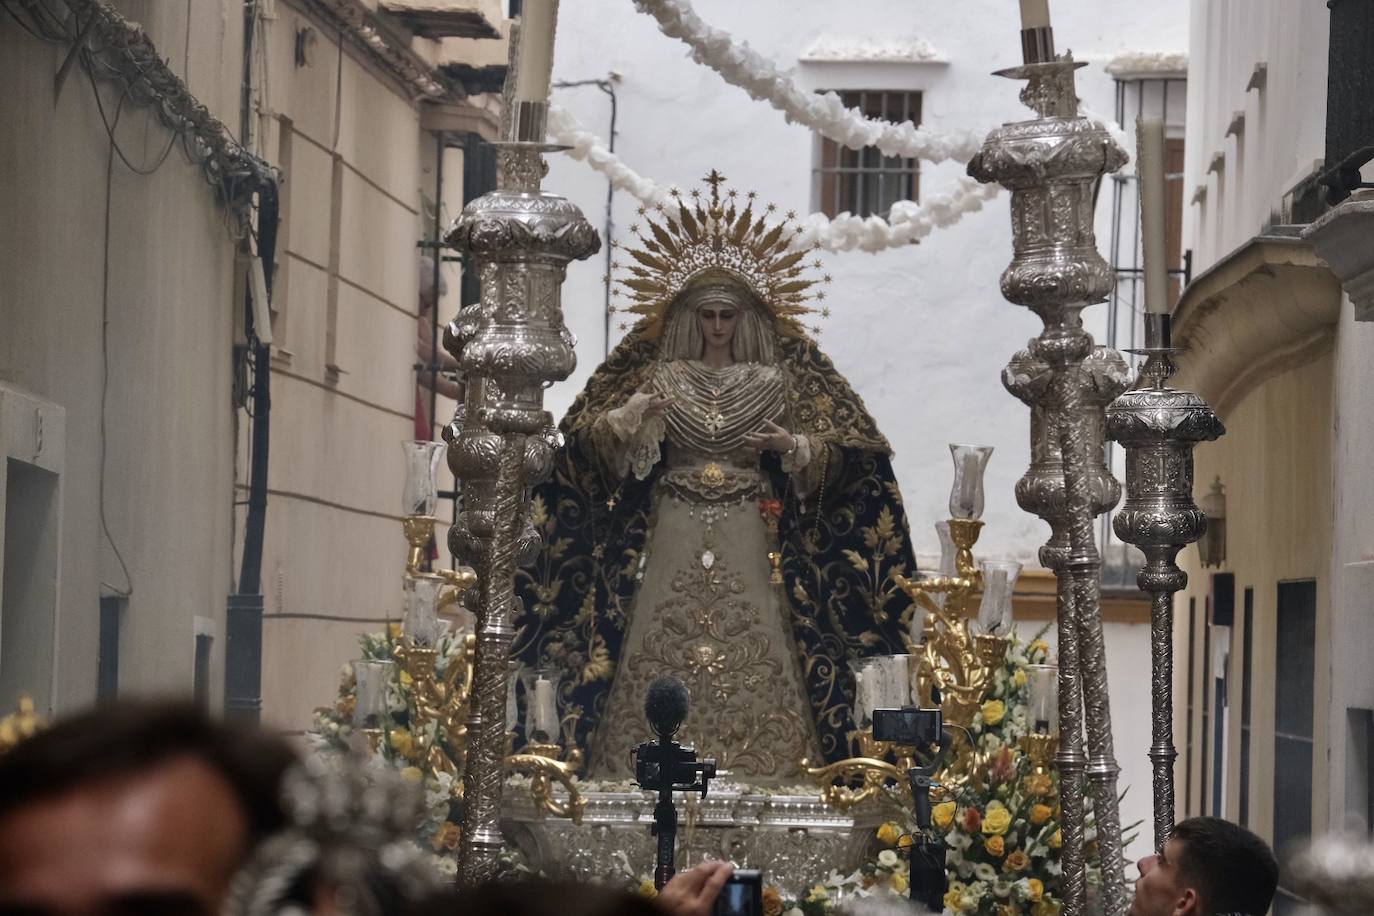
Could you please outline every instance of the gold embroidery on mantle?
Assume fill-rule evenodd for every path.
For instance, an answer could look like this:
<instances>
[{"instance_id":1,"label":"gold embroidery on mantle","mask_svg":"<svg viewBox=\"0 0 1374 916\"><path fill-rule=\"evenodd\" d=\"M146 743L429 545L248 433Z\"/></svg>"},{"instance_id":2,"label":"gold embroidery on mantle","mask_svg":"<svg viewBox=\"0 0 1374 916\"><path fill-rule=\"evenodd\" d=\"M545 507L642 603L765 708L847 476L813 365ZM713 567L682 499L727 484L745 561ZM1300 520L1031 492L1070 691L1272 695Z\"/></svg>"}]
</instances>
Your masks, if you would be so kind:
<instances>
[{"instance_id":1,"label":"gold embroidery on mantle","mask_svg":"<svg viewBox=\"0 0 1374 916\"><path fill-rule=\"evenodd\" d=\"M666 674L677 676L688 686L693 703L676 740L694 744L703 756L714 756L719 767L737 776L782 779L799 776L799 761L813 751L811 731L799 711L806 708L802 687L782 662L792 650L780 627L765 627L761 609L740 597L746 588L724 559L717 559L709 570L698 565L678 570L671 584L672 596L652 610L652 622L641 647L618 672L612 703L605 721L614 725L602 729L602 760L617 768L626 764L636 744L653 737L637 705L653 679ZM768 630L775 630L784 643L776 646Z\"/></svg>"}]
</instances>

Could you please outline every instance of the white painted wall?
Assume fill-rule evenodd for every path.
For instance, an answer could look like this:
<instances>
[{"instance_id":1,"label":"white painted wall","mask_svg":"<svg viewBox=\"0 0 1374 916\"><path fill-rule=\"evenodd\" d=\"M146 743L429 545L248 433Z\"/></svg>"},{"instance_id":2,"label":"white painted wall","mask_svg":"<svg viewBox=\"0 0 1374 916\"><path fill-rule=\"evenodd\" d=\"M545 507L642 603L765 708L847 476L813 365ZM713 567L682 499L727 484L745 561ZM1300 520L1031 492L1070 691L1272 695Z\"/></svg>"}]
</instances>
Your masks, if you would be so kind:
<instances>
[{"instance_id":1,"label":"white painted wall","mask_svg":"<svg viewBox=\"0 0 1374 916\"><path fill-rule=\"evenodd\" d=\"M1186 205L1200 185L1208 188L1204 200L1185 207L1184 246L1194 248L1194 276L1258 233L1282 206L1284 195L1321 165L1325 152L1325 131L1328 18L1324 5L1278 0L1195 0L1192 6L1187 141L1184 193ZM1266 86L1260 90L1246 90L1256 63L1267 63ZM1241 136L1226 136L1236 112L1245 113L1245 127ZM1220 175L1207 171L1215 155L1223 154L1225 165Z\"/></svg>"},{"instance_id":2,"label":"white painted wall","mask_svg":"<svg viewBox=\"0 0 1374 916\"><path fill-rule=\"evenodd\" d=\"M822 324L821 344L859 391L891 442L918 553L938 554L932 523L946 516L952 470L946 443L955 440L996 446L988 471L987 524L978 548L980 556L1016 556L1032 566L1046 526L1014 505L1013 486L1029 462L1027 410L1001 387L1000 373L1008 358L1040 330L1039 319L1001 299L997 279L1012 257L1007 195L1001 195L981 211L915 245L879 253L820 254L834 281L828 293L834 316ZM616 150L628 165L656 181L688 186L717 167L741 190L752 189L784 210L811 211L811 170L815 136L688 59L686 46L661 36L652 18L636 13L631 3L605 1L562 4L554 79L573 81L619 73ZM1020 85L989 74L1019 62L1018 13L1013 0L944 3L933 0L878 0L841 6L821 2L695 0L700 16L788 68L809 88L921 88L924 124L933 128L989 127L1030 114L1016 99ZM1113 115L1113 82L1102 65L1122 51L1181 51L1187 47L1186 0L1113 5L1109 15L1093 0L1055 0L1053 11L1058 46L1091 63L1078 72L1079 93L1091 111ZM1144 854L1149 843L1150 778L1147 758L1149 709L1148 625L1108 624L1107 641L1121 785L1132 787L1122 808L1123 821L1147 820L1144 838L1130 852ZM564 410L608 348L603 315L605 260L573 265L563 297L568 322L579 338L577 375L549 391L547 401L556 414ZM878 39L920 37L942 53L948 64L798 64L802 50L820 36ZM604 223L607 183L586 165L554 155L546 187L572 198L599 228ZM603 138L608 133L608 98L594 87L556 89L554 98ZM921 190L941 189L963 174L962 163L922 164ZM624 242L638 202L619 191L615 197L613 238ZM1109 235L1110 192L1104 183L1098 214L1099 246L1105 251ZM1084 319L1100 340L1105 326L1105 305L1088 309ZM619 340L616 317L608 345Z\"/></svg>"},{"instance_id":3,"label":"white painted wall","mask_svg":"<svg viewBox=\"0 0 1374 916\"><path fill-rule=\"evenodd\" d=\"M196 614L221 622L232 577L233 426L231 356L237 312L232 298L234 242L212 188L177 148L151 177L135 175L116 160L107 184L110 142L86 74L78 65L55 97L53 80L67 49L38 41L7 16L0 24L0 75L6 87L0 146L0 194L11 217L0 225L0 379L65 409L67 445L63 466L55 649L46 660L53 686L32 685L44 712L82 706L95 698L100 596L127 584L109 542L119 545L134 585L123 623L122 685L132 692L190 691ZM241 6L229 0L188 5L129 1L114 6L139 23L204 104L225 123L236 124L239 57L221 51L240 44ZM167 143L168 133L146 109L127 103L115 131L120 148L135 162L151 166ZM102 533L99 492L102 388L105 392L105 511L110 538ZM119 92L103 81L98 85L107 116L113 119ZM108 252L108 340L102 357L102 301ZM104 228L108 193L111 231Z\"/></svg>"}]
</instances>

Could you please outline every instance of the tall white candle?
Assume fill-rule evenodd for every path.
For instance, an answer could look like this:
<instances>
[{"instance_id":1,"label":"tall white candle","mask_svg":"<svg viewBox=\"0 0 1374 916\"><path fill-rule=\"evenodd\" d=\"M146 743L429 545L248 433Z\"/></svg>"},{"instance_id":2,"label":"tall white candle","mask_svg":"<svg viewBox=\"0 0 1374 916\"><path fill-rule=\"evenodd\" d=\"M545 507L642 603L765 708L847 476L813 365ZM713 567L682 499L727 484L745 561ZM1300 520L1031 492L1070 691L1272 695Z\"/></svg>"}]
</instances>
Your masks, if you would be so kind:
<instances>
[{"instance_id":1,"label":"tall white candle","mask_svg":"<svg viewBox=\"0 0 1374 916\"><path fill-rule=\"evenodd\" d=\"M855 719L866 721L871 719L871 692L866 683L866 672L861 670L855 673L856 690L855 711Z\"/></svg>"},{"instance_id":2,"label":"tall white candle","mask_svg":"<svg viewBox=\"0 0 1374 916\"><path fill-rule=\"evenodd\" d=\"M977 508L977 488L979 480L979 458L975 452L968 452L963 457L961 469L959 493L959 503L964 512L964 517L971 518L975 516Z\"/></svg>"},{"instance_id":3,"label":"tall white candle","mask_svg":"<svg viewBox=\"0 0 1374 916\"><path fill-rule=\"evenodd\" d=\"M1050 27L1050 21L1048 5L1048 0L1020 0L1021 26L1023 30Z\"/></svg>"},{"instance_id":4,"label":"tall white candle","mask_svg":"<svg viewBox=\"0 0 1374 916\"><path fill-rule=\"evenodd\" d=\"M1144 267L1144 294L1146 311L1152 313L1168 313L1168 280L1166 258L1164 125L1161 119L1137 119L1138 156L1137 161Z\"/></svg>"},{"instance_id":5,"label":"tall white candle","mask_svg":"<svg viewBox=\"0 0 1374 916\"><path fill-rule=\"evenodd\" d=\"M547 101L550 89L558 0L524 0L521 10L515 91L516 101Z\"/></svg>"},{"instance_id":6,"label":"tall white candle","mask_svg":"<svg viewBox=\"0 0 1374 916\"><path fill-rule=\"evenodd\" d=\"M534 730L550 738L556 735L558 727L554 689L552 682L546 677L541 676L536 681L534 687L533 712Z\"/></svg>"},{"instance_id":7,"label":"tall white candle","mask_svg":"<svg viewBox=\"0 0 1374 916\"><path fill-rule=\"evenodd\" d=\"M518 723L518 704L516 692L517 677L510 677L508 683L505 714L505 727L507 731L515 731Z\"/></svg>"}]
</instances>

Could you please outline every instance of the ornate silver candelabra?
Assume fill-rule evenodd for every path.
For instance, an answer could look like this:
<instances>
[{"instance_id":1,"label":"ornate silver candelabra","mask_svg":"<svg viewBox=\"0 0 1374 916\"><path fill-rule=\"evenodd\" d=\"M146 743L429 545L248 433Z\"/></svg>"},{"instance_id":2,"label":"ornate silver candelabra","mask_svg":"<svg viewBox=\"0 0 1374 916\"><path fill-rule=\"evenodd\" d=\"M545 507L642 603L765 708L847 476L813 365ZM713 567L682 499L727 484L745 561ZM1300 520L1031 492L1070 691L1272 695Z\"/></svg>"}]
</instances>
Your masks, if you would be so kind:
<instances>
[{"instance_id":1,"label":"ornate silver candelabra","mask_svg":"<svg viewBox=\"0 0 1374 916\"><path fill-rule=\"evenodd\" d=\"M1086 906L1083 776L1091 783L1103 878L1103 912L1118 915L1126 906L1116 776L1099 599L1100 561L1094 537L1094 518L1119 499L1120 487L1103 464L1103 408L1127 385L1128 373L1119 353L1096 346L1081 324L1081 309L1106 298L1114 282L1113 272L1097 251L1093 231L1094 189L1101 176L1122 166L1128 157L1100 125L1078 115L1073 73L1080 65L1067 56L1001 71L997 75L1028 81L1020 99L1040 115L1036 119L1006 124L990 133L967 173L983 182L997 181L1011 191L1014 258L1000 280L1004 297L1037 313L1045 328L1004 370L1004 384L1032 408L1032 466L1016 488L1019 505L1049 522L1052 535L1039 554L1058 579L1059 707L1061 738L1056 759L1061 775L1064 899L1066 916L1082 916ZM1088 752L1085 757L1081 737L1086 730Z\"/></svg>"},{"instance_id":2,"label":"ornate silver candelabra","mask_svg":"<svg viewBox=\"0 0 1374 916\"><path fill-rule=\"evenodd\" d=\"M599 236L573 203L539 189L547 167L541 154L561 148L544 143L547 102L511 101L508 94L499 188L468 205L447 237L447 244L469 251L480 278L481 301L464 308L446 332L445 343L468 379L465 401L445 433L451 469L462 483L463 508L450 534L450 547L474 566L480 586L468 593L478 622L473 697L468 725L469 743L459 881L470 886L492 877L503 842L499 822L506 742L507 665L518 607L514 587L515 568L538 548L538 535L528 523L527 488L548 474L557 437L550 414L543 409L543 387L568 376L575 366L573 339L562 318L561 288L569 261L588 258L600 249Z\"/></svg>"},{"instance_id":3,"label":"ornate silver candelabra","mask_svg":"<svg viewBox=\"0 0 1374 916\"><path fill-rule=\"evenodd\" d=\"M1166 385L1174 369L1169 359L1169 314L1147 314L1146 320L1147 360L1142 368L1140 386L1118 397L1107 410L1108 436L1126 447L1127 500L1112 524L1119 538L1140 548L1147 559L1137 578L1138 586L1152 597L1152 742L1149 752L1153 773L1153 810L1155 849L1160 850L1172 832L1174 821L1174 761L1177 755L1172 741L1173 594L1187 585L1187 574L1175 564L1178 552L1206 532L1206 516L1193 501L1193 449L1198 442L1217 439L1225 429L1211 408L1198 395Z\"/></svg>"}]
</instances>

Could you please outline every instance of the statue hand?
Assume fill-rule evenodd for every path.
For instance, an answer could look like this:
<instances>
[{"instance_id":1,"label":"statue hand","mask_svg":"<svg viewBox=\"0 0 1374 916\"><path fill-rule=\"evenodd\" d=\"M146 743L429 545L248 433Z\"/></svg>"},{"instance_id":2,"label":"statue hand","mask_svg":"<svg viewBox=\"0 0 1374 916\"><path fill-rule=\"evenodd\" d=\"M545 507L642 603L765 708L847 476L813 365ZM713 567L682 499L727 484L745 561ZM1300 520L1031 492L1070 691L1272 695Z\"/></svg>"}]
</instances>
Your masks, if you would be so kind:
<instances>
[{"instance_id":1,"label":"statue hand","mask_svg":"<svg viewBox=\"0 0 1374 916\"><path fill-rule=\"evenodd\" d=\"M664 396L652 391L647 392L643 391L633 394L624 407L631 411L634 416L645 417L661 416L666 413L673 401L671 397Z\"/></svg>"},{"instance_id":2,"label":"statue hand","mask_svg":"<svg viewBox=\"0 0 1374 916\"><path fill-rule=\"evenodd\" d=\"M745 444L760 451L770 450L786 454L794 450L797 443L796 437L775 423L765 420L760 430L745 435L744 440Z\"/></svg>"},{"instance_id":3,"label":"statue hand","mask_svg":"<svg viewBox=\"0 0 1374 916\"><path fill-rule=\"evenodd\" d=\"M646 405L644 411L644 416L661 416L667 413L673 401L671 397L655 395L651 395Z\"/></svg>"}]
</instances>

